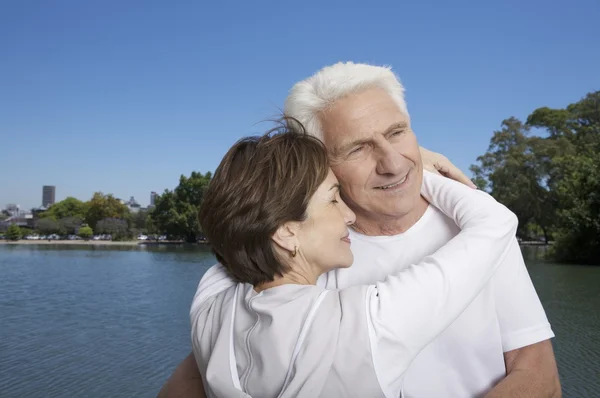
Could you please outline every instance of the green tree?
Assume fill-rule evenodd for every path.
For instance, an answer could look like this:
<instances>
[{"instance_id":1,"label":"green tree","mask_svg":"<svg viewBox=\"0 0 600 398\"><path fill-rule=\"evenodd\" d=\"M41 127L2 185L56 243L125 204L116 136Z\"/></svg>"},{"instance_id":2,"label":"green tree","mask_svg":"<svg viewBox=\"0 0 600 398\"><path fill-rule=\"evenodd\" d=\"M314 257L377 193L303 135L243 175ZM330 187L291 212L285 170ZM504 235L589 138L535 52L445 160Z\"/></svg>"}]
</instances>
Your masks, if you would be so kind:
<instances>
[{"instance_id":1,"label":"green tree","mask_svg":"<svg viewBox=\"0 0 600 398\"><path fill-rule=\"evenodd\" d=\"M83 221L80 217L74 216L70 216L59 219L58 221L61 231L66 234L73 235L78 228L82 225Z\"/></svg>"},{"instance_id":2,"label":"green tree","mask_svg":"<svg viewBox=\"0 0 600 398\"><path fill-rule=\"evenodd\" d=\"M49 217L47 218L38 219L36 227L39 232L44 235L55 234L61 233L61 228L59 223L52 218Z\"/></svg>"},{"instance_id":3,"label":"green tree","mask_svg":"<svg viewBox=\"0 0 600 398\"><path fill-rule=\"evenodd\" d=\"M97 222L95 229L96 233L103 234L107 234L112 236L112 240L118 241L127 239L131 238L129 233L128 224L125 220L118 218L106 218Z\"/></svg>"},{"instance_id":4,"label":"green tree","mask_svg":"<svg viewBox=\"0 0 600 398\"><path fill-rule=\"evenodd\" d=\"M82 239L89 240L93 235L93 229L88 226L83 226L79 228L78 234Z\"/></svg>"},{"instance_id":5,"label":"green tree","mask_svg":"<svg viewBox=\"0 0 600 398\"><path fill-rule=\"evenodd\" d=\"M147 223L148 223L149 212L146 210L140 210L131 214L130 224L131 228L135 230L140 233L148 233L148 227Z\"/></svg>"},{"instance_id":6,"label":"green tree","mask_svg":"<svg viewBox=\"0 0 600 398\"><path fill-rule=\"evenodd\" d=\"M5 236L7 240L17 241L22 238L21 237L21 232L19 227L15 224L11 224L8 228L6 232Z\"/></svg>"},{"instance_id":7,"label":"green tree","mask_svg":"<svg viewBox=\"0 0 600 398\"><path fill-rule=\"evenodd\" d=\"M536 151L541 145L538 139L531 137L529 128L516 118L510 118L503 121L501 130L494 132L487 153L477 158L479 165L472 165L470 169L475 176L474 181L480 189L489 190L490 194L511 209L519 217L519 229L518 234L523 237L527 237L530 223L534 223L540 227L548 242L553 222L552 196L545 183L545 170L540 164Z\"/></svg>"},{"instance_id":8,"label":"green tree","mask_svg":"<svg viewBox=\"0 0 600 398\"><path fill-rule=\"evenodd\" d=\"M600 90L589 94L581 100L562 109L539 108L530 115L527 121L529 125L545 130L548 134L545 158L546 167L548 171L548 184L555 195L557 238L552 252L557 259L561 261L584 263L597 263L600 258Z\"/></svg>"},{"instance_id":9,"label":"green tree","mask_svg":"<svg viewBox=\"0 0 600 398\"><path fill-rule=\"evenodd\" d=\"M164 233L170 238L177 238L181 237L181 228L178 220L179 216L177 208L178 206L176 196L174 192L166 189L163 194L155 196L155 205L150 214L151 223L159 233Z\"/></svg>"},{"instance_id":10,"label":"green tree","mask_svg":"<svg viewBox=\"0 0 600 398\"><path fill-rule=\"evenodd\" d=\"M203 196L212 176L211 172L204 174L197 172L192 172L190 177L180 176L179 185L172 191L166 190L163 194L158 196L155 201L155 205L150 214L151 222L154 227L160 233L164 233L171 238L178 238L186 240L188 242L195 242L199 233L201 232L198 220L198 209L202 202Z\"/></svg>"},{"instance_id":11,"label":"green tree","mask_svg":"<svg viewBox=\"0 0 600 398\"><path fill-rule=\"evenodd\" d=\"M57 221L69 217L75 217L79 219L84 219L86 215L87 209L86 203L72 197L68 197L63 200L52 205L48 210L44 212L39 215L40 218L46 218L50 217Z\"/></svg>"},{"instance_id":12,"label":"green tree","mask_svg":"<svg viewBox=\"0 0 600 398\"><path fill-rule=\"evenodd\" d=\"M600 257L600 90L588 94L581 100L562 109L538 108L528 116L526 125L513 118L505 120L500 131L495 132L487 152L478 158L478 164L471 167L475 181L480 188L487 189L497 199L505 204L518 215L520 223L519 233L526 236L538 230L542 231L548 241L550 234L556 239L551 252L559 261L597 264ZM533 128L539 135L529 134Z\"/></svg>"},{"instance_id":13,"label":"green tree","mask_svg":"<svg viewBox=\"0 0 600 398\"><path fill-rule=\"evenodd\" d=\"M129 208L111 195L112 194L105 195L100 192L95 192L90 201L86 203L87 209L85 220L90 227L97 232L96 224L101 220L111 218L116 218L126 220L129 216Z\"/></svg>"},{"instance_id":14,"label":"green tree","mask_svg":"<svg viewBox=\"0 0 600 398\"><path fill-rule=\"evenodd\" d=\"M164 232L159 230L156 226L153 219L152 215L152 211L149 211L146 220L146 232L149 234L153 234L157 235Z\"/></svg>"}]
</instances>

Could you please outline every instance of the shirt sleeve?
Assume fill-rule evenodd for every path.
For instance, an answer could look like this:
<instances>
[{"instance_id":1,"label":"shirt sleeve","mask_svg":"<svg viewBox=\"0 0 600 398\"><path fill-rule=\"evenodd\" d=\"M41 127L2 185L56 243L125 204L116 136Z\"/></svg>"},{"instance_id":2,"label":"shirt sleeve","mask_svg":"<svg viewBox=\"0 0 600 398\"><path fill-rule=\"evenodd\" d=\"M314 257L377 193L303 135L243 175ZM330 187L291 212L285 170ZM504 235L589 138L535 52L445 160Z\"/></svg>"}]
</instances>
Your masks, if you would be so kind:
<instances>
[{"instance_id":1,"label":"shirt sleeve","mask_svg":"<svg viewBox=\"0 0 600 398\"><path fill-rule=\"evenodd\" d=\"M454 181L428 173L424 173L423 196L456 222L462 231L433 254L424 258L419 264L412 265L367 289L366 301L367 319L375 369L384 390L401 384L401 377L412 361L421 350L457 318L486 285L509 251L518 223L516 216L510 211L491 197ZM397 396L397 391L386 391L387 396Z\"/></svg>"},{"instance_id":2,"label":"shirt sleeve","mask_svg":"<svg viewBox=\"0 0 600 398\"><path fill-rule=\"evenodd\" d=\"M209 298L223 291L236 284L221 264L217 263L207 270L201 279L191 305L190 316L192 323L198 315L202 305Z\"/></svg>"},{"instance_id":3,"label":"shirt sleeve","mask_svg":"<svg viewBox=\"0 0 600 398\"><path fill-rule=\"evenodd\" d=\"M528 272L517 240L513 239L508 253L501 266L491 280L496 307L496 312L498 317L502 340L503 351L507 352L549 339L555 336Z\"/></svg>"}]
</instances>

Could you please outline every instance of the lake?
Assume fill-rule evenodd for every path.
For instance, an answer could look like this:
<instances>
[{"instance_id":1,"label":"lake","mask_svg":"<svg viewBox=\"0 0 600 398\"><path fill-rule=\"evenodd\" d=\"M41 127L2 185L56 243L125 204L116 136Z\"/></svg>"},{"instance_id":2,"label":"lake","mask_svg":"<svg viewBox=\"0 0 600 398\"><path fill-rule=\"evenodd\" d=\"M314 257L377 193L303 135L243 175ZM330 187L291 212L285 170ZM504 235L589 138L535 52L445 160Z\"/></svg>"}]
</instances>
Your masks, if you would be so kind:
<instances>
[{"instance_id":1,"label":"lake","mask_svg":"<svg viewBox=\"0 0 600 398\"><path fill-rule=\"evenodd\" d=\"M203 248L169 247L88 247L52 245L0 245L0 397L155 397L161 386L180 361L190 352L188 310L199 280L203 274L215 261L210 252ZM565 265L546 263L540 260L541 247L523 248L529 271L557 336L554 342L565 397L600 397L600 267Z\"/></svg>"}]
</instances>

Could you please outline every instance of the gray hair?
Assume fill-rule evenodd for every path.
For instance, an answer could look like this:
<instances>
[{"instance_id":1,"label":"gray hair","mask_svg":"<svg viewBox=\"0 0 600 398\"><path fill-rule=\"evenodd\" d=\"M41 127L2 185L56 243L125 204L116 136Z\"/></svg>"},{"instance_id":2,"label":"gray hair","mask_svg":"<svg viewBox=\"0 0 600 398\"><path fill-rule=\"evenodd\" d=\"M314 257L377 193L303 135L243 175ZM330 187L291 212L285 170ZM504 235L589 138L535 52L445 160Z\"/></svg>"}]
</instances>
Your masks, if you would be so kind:
<instances>
[{"instance_id":1,"label":"gray hair","mask_svg":"<svg viewBox=\"0 0 600 398\"><path fill-rule=\"evenodd\" d=\"M404 88L399 79L391 70L390 66L377 66L365 64L358 64L351 62L342 63L340 62L322 69L310 77L295 84L290 91L285 101L284 110L285 115L298 119L308 133L320 139L324 138L319 115L324 112L338 100L350 94L376 87L384 89L396 103L401 111L409 117L404 96Z\"/></svg>"}]
</instances>

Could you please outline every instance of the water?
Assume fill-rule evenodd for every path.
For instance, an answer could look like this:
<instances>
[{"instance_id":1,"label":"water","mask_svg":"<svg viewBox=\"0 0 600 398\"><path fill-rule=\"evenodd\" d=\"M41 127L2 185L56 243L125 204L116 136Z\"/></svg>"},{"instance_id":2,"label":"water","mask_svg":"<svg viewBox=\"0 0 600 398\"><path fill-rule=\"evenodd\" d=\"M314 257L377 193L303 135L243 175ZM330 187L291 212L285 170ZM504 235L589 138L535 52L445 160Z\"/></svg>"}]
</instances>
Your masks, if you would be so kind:
<instances>
[{"instance_id":1,"label":"water","mask_svg":"<svg viewBox=\"0 0 600 398\"><path fill-rule=\"evenodd\" d=\"M586 266L554 264L545 262L540 258L544 251L544 247L525 247L523 252L527 262L529 272L556 336L552 341L557 359L564 397L585 398L600 397L600 266Z\"/></svg>"},{"instance_id":2,"label":"water","mask_svg":"<svg viewBox=\"0 0 600 398\"><path fill-rule=\"evenodd\" d=\"M88 248L67 246L0 245L0 397L155 397L163 383L181 360L190 352L188 310L197 284L205 270L215 262L209 251L197 249L154 247L145 249L121 247ZM600 315L600 267L568 266L544 263L538 260L539 248L527 248L525 252L530 273L557 336L554 343L565 397L600 397Z\"/></svg>"},{"instance_id":3,"label":"water","mask_svg":"<svg viewBox=\"0 0 600 398\"><path fill-rule=\"evenodd\" d=\"M174 368L191 350L189 339L189 305L201 275L214 261L209 252L194 250L165 250L107 249L83 249L64 246L50 247L8 246L0 244L0 397L155 397L163 382Z\"/></svg>"}]
</instances>

